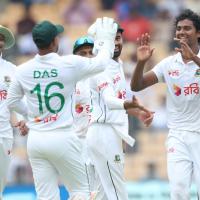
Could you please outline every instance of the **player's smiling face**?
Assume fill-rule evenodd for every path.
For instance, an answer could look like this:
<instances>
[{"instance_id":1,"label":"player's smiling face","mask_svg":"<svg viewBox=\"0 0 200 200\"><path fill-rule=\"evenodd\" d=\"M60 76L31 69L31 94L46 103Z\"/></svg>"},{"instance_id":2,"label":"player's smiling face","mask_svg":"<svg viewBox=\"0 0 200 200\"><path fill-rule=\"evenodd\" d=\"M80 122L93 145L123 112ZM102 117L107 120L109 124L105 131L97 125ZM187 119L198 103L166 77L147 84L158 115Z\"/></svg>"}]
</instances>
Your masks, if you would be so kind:
<instances>
[{"instance_id":1,"label":"player's smiling face","mask_svg":"<svg viewBox=\"0 0 200 200\"><path fill-rule=\"evenodd\" d=\"M176 30L176 36L177 38L182 40L182 41L187 43L190 47L192 47L196 45L198 45L198 39L200 36L200 32L197 32L197 31L192 21L188 19L183 19L185 20L182 20L177 23Z\"/></svg>"},{"instance_id":2,"label":"player's smiling face","mask_svg":"<svg viewBox=\"0 0 200 200\"><path fill-rule=\"evenodd\" d=\"M114 58L118 58L121 54L123 41L122 37L122 33L121 32L117 32L115 39L115 45L114 54Z\"/></svg>"},{"instance_id":3,"label":"player's smiling face","mask_svg":"<svg viewBox=\"0 0 200 200\"><path fill-rule=\"evenodd\" d=\"M1 33L0 36L0 51L2 51L4 47L5 43L5 38Z\"/></svg>"}]
</instances>

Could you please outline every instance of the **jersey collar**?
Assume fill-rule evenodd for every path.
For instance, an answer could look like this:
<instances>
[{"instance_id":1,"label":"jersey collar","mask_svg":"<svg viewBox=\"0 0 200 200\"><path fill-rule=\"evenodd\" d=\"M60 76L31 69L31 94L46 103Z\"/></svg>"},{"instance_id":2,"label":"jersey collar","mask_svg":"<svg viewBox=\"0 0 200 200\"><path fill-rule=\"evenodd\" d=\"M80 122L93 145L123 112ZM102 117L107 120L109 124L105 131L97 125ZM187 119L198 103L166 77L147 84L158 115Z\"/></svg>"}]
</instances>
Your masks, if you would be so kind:
<instances>
[{"instance_id":1,"label":"jersey collar","mask_svg":"<svg viewBox=\"0 0 200 200\"><path fill-rule=\"evenodd\" d=\"M34 57L38 60L42 60L45 61L43 60L48 60L53 57L58 57L60 56L56 53L48 53L50 54L42 55L42 56L38 54Z\"/></svg>"},{"instance_id":2,"label":"jersey collar","mask_svg":"<svg viewBox=\"0 0 200 200\"><path fill-rule=\"evenodd\" d=\"M122 60L120 58L118 62L112 59L110 59L110 63L113 65L122 65Z\"/></svg>"}]
</instances>

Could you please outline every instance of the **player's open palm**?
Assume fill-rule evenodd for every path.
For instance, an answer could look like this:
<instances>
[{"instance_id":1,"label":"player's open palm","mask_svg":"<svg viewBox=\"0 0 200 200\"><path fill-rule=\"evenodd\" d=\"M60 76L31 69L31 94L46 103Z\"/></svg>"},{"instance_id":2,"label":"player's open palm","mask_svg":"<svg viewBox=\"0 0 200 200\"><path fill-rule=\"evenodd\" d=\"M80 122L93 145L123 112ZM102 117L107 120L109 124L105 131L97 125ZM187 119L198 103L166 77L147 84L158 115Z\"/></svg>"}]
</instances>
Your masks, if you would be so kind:
<instances>
[{"instance_id":1,"label":"player's open palm","mask_svg":"<svg viewBox=\"0 0 200 200\"><path fill-rule=\"evenodd\" d=\"M150 47L150 35L147 33L144 34L143 33L141 37L137 39L138 46L137 51L137 60L140 61L145 62L151 57L154 50L154 49Z\"/></svg>"},{"instance_id":2,"label":"player's open palm","mask_svg":"<svg viewBox=\"0 0 200 200\"><path fill-rule=\"evenodd\" d=\"M180 44L180 48L176 47L175 50L176 52L180 52L182 55L184 59L188 60L192 60L195 55L194 53L187 43L183 40L176 38L173 39L178 42Z\"/></svg>"}]
</instances>

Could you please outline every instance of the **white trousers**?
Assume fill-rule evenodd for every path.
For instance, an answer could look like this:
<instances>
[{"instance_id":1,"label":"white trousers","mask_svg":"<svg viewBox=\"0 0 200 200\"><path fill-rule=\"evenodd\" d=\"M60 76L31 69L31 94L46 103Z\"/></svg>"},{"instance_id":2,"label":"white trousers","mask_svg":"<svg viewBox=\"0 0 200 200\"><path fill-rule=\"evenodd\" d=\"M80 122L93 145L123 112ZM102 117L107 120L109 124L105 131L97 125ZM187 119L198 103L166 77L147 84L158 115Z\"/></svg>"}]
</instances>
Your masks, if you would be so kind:
<instances>
[{"instance_id":1,"label":"white trousers","mask_svg":"<svg viewBox=\"0 0 200 200\"><path fill-rule=\"evenodd\" d=\"M50 132L40 132L30 131L28 136L27 147L29 158L31 164L37 195L37 200L60 200L60 197L58 183L58 175L60 176L62 181L66 187L70 194L70 198L74 198L78 194L83 195L85 200L89 198L89 188L86 175L85 166L83 160L81 156L82 147L81 143L79 139L75 134L71 133L58 131Z\"/></svg>"},{"instance_id":2,"label":"white trousers","mask_svg":"<svg viewBox=\"0 0 200 200\"><path fill-rule=\"evenodd\" d=\"M198 192L198 198L200 198L200 141L200 133L194 132L171 130L170 129L166 144L167 148L167 156L168 174L170 189L171 200L190 200L190 189L191 183L193 179L196 184Z\"/></svg>"},{"instance_id":3,"label":"white trousers","mask_svg":"<svg viewBox=\"0 0 200 200\"><path fill-rule=\"evenodd\" d=\"M10 163L11 152L13 141L13 139L5 138L1 138L0 136L0 199L2 199L2 196L3 190L5 186L7 172L9 163Z\"/></svg>"},{"instance_id":4,"label":"white trousers","mask_svg":"<svg viewBox=\"0 0 200 200\"><path fill-rule=\"evenodd\" d=\"M99 194L98 192L96 200L127 200L128 196L127 192L125 188L124 171L124 156L122 146L122 142L121 138L117 135L111 125L107 124L91 124L88 130L87 134L87 138L88 152L91 160L94 165L99 177L101 184L98 181L98 177L96 180L96 184L99 189Z\"/></svg>"}]
</instances>

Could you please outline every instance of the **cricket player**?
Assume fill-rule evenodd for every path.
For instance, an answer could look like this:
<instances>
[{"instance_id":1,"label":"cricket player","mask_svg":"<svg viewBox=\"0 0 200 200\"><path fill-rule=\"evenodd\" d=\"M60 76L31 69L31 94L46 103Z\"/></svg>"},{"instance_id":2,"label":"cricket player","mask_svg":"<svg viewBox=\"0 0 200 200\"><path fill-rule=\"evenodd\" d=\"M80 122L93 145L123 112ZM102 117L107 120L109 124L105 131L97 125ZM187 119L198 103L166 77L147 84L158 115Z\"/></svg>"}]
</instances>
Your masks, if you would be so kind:
<instances>
[{"instance_id":1,"label":"cricket player","mask_svg":"<svg viewBox=\"0 0 200 200\"><path fill-rule=\"evenodd\" d=\"M8 109L6 104L7 94L8 88L15 74L16 66L2 58L2 54L4 49L8 49L12 47L15 43L15 39L11 31L7 28L1 25L0 26L0 71L1 69L0 78L0 200L2 199L2 194L5 184L8 167L10 160L13 141L13 126L19 127L21 131L19 131L23 134L25 134L26 130L25 131L26 126L25 125L23 129L21 126L22 122L17 122L17 119L14 113L10 113ZM19 125L15 124L15 122L20 124Z\"/></svg>"},{"instance_id":2,"label":"cricket player","mask_svg":"<svg viewBox=\"0 0 200 200\"><path fill-rule=\"evenodd\" d=\"M89 189L92 195L95 195L96 189L94 185L95 175L94 165L92 165L90 160L88 156L86 145L86 135L91 118L92 107L91 96L91 92L89 86L89 78L87 78L76 83L75 95L74 96L75 106L74 115L73 113L74 119L74 125L76 133L80 139L83 145L82 154L85 165L86 173L89 186ZM90 58L94 57L92 51L94 44L94 42L90 37L84 36L77 39L74 44L73 50L73 54L85 57Z\"/></svg>"},{"instance_id":3,"label":"cricket player","mask_svg":"<svg viewBox=\"0 0 200 200\"><path fill-rule=\"evenodd\" d=\"M87 138L88 152L92 163L93 163L98 174L103 188L99 188L99 192L97 194L96 199L101 200L128 200L128 195L125 187L124 174L124 154L122 146L122 142L123 140L133 147L134 139L128 135L128 118L127 113L139 117L146 125L150 124L153 118L153 114L149 111L141 107L138 109L133 109L129 106L129 102L126 98L126 84L121 60L119 58L121 53L123 40L122 37L123 30L119 25L115 39L115 48L113 57L107 62L107 66L104 72L95 76L90 78L90 88L92 93L91 98L92 105L91 122L86 136ZM95 31L90 29L89 30L90 35L94 35ZM98 51L94 45L93 53ZM133 98L136 104L138 104L137 100Z\"/></svg>"},{"instance_id":4,"label":"cricket player","mask_svg":"<svg viewBox=\"0 0 200 200\"><path fill-rule=\"evenodd\" d=\"M80 141L76 135L73 127L72 106L72 96L75 89L75 84L80 80L96 74L102 72L105 68L107 61L112 57L114 49L114 39L117 31L117 27L112 18L98 18L95 24L98 28L94 44L99 50L98 55L93 58L85 58L80 56L72 55L61 57L56 53L58 49L58 40L59 33L63 32L64 28L60 25L55 25L48 21L44 21L38 24L33 28L32 33L33 39L38 49L38 53L34 58L19 66L16 73L16 78L11 84L9 89L7 102L10 110L18 110L19 114L24 108L17 106L21 98L25 95L27 102L27 111L29 132L28 136L27 147L28 154L32 169L38 200L60 200L58 184L58 174L61 177L64 184L68 189L71 199L89 199L89 190L83 161L81 155L82 147Z\"/></svg>"},{"instance_id":5,"label":"cricket player","mask_svg":"<svg viewBox=\"0 0 200 200\"><path fill-rule=\"evenodd\" d=\"M91 97L91 92L89 86L89 80L88 78L80 81L76 83L75 98L75 106L74 119L74 123L77 135L81 138L85 138L89 124L91 119L91 115L90 114L92 110L92 105L90 95ZM89 37L85 36L79 38L75 41L73 49L73 53L74 55L78 55L84 57L91 58L95 56L92 54L92 50L94 45L94 41Z\"/></svg>"},{"instance_id":6,"label":"cricket player","mask_svg":"<svg viewBox=\"0 0 200 200\"><path fill-rule=\"evenodd\" d=\"M145 64L150 58L154 50L150 46L150 37L148 34L142 35L139 41L139 46L137 50L137 57L138 61L132 77L131 85L132 91L138 91L160 82L165 82L167 86L167 108L169 132L166 144L167 150L167 163L168 175L170 186L171 200L190 200L190 188L192 180L192 177L194 177L198 192L198 200L200 197L200 120L200 113L199 109L200 99L199 89L200 83L200 53L199 49L200 35L200 16L189 9L185 10L176 18L175 23L176 30L175 35L175 40L178 41L180 46L176 48L177 53L164 59L159 63L150 71L144 74L143 73Z\"/></svg>"},{"instance_id":7,"label":"cricket player","mask_svg":"<svg viewBox=\"0 0 200 200\"><path fill-rule=\"evenodd\" d=\"M0 26L0 72L1 70L0 77L0 200L2 200L2 194L5 184L8 166L10 161L12 145L13 143L13 129L11 123L11 116L6 104L7 93L11 80L13 77L15 73L15 65L7 61L2 58L2 54L4 49L8 49L12 47L14 45L15 41L14 37L11 31L7 28L1 25Z\"/></svg>"}]
</instances>

